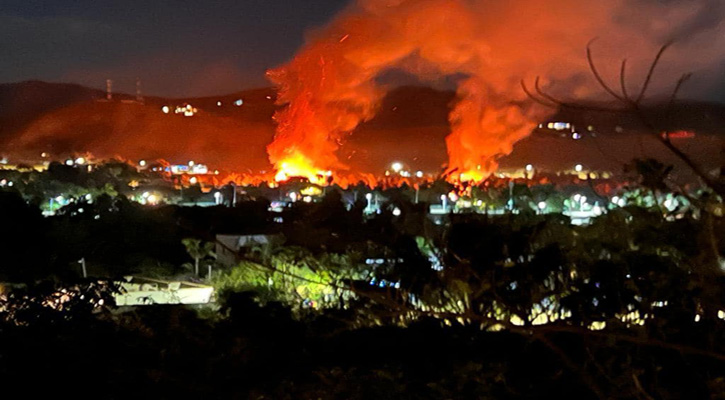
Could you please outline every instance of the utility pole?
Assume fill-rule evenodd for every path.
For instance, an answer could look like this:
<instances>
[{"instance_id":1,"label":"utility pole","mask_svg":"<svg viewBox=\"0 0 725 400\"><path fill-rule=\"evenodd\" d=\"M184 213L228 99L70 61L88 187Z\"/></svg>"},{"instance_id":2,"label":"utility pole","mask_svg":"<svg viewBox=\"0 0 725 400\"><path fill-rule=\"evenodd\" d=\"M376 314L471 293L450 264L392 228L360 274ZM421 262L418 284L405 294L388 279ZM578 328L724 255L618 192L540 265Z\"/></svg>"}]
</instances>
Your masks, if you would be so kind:
<instances>
[{"instance_id":1,"label":"utility pole","mask_svg":"<svg viewBox=\"0 0 725 400\"><path fill-rule=\"evenodd\" d=\"M107 101L111 101L112 99L112 90L113 82L111 79L107 79L106 82L106 99Z\"/></svg>"},{"instance_id":2,"label":"utility pole","mask_svg":"<svg viewBox=\"0 0 725 400\"><path fill-rule=\"evenodd\" d=\"M87 278L87 271L85 258L83 256L78 262L80 265L81 263L82 270L82 274L83 278Z\"/></svg>"},{"instance_id":3,"label":"utility pole","mask_svg":"<svg viewBox=\"0 0 725 400\"><path fill-rule=\"evenodd\" d=\"M141 86L141 82L140 78L137 78L136 81L136 101L141 104L144 104L144 99L142 93Z\"/></svg>"}]
</instances>

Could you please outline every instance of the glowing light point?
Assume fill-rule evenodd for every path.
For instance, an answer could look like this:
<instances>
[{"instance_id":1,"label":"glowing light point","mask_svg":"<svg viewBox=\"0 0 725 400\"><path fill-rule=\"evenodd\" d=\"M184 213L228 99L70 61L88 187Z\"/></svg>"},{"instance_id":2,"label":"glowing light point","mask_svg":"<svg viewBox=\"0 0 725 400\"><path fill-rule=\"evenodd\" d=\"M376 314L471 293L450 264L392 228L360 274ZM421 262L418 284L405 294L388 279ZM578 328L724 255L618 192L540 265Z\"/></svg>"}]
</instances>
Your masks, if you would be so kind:
<instances>
[{"instance_id":1,"label":"glowing light point","mask_svg":"<svg viewBox=\"0 0 725 400\"><path fill-rule=\"evenodd\" d=\"M533 171L534 168L532 164L528 164L525 166L525 170L529 172Z\"/></svg>"},{"instance_id":2,"label":"glowing light point","mask_svg":"<svg viewBox=\"0 0 725 400\"><path fill-rule=\"evenodd\" d=\"M396 216L400 216L402 212L401 211L399 208L395 207L392 212L393 215Z\"/></svg>"},{"instance_id":3,"label":"glowing light point","mask_svg":"<svg viewBox=\"0 0 725 400\"><path fill-rule=\"evenodd\" d=\"M139 162L139 166L143 167L147 165L146 161L144 160L140 160Z\"/></svg>"},{"instance_id":4,"label":"glowing light point","mask_svg":"<svg viewBox=\"0 0 725 400\"><path fill-rule=\"evenodd\" d=\"M540 201L537 205L537 207L540 209L538 210L543 210L547 207L547 203L544 201Z\"/></svg>"},{"instance_id":5,"label":"glowing light point","mask_svg":"<svg viewBox=\"0 0 725 400\"><path fill-rule=\"evenodd\" d=\"M193 160L191 161L189 161L188 164L190 167L193 167L195 164Z\"/></svg>"},{"instance_id":6,"label":"glowing light point","mask_svg":"<svg viewBox=\"0 0 725 400\"><path fill-rule=\"evenodd\" d=\"M576 164L574 168L576 172L582 172L583 168L584 167L580 164Z\"/></svg>"},{"instance_id":7,"label":"glowing light point","mask_svg":"<svg viewBox=\"0 0 725 400\"><path fill-rule=\"evenodd\" d=\"M399 173L403 168L403 164L399 162L395 162L391 164L391 167L394 172Z\"/></svg>"},{"instance_id":8,"label":"glowing light point","mask_svg":"<svg viewBox=\"0 0 725 400\"><path fill-rule=\"evenodd\" d=\"M74 164L80 164L78 165L84 164L86 160L82 157L77 157L79 158L76 158L74 162L76 163Z\"/></svg>"},{"instance_id":9,"label":"glowing light point","mask_svg":"<svg viewBox=\"0 0 725 400\"><path fill-rule=\"evenodd\" d=\"M421 171L417 171L416 173L416 177L418 178L422 178L423 176L423 172Z\"/></svg>"},{"instance_id":10,"label":"glowing light point","mask_svg":"<svg viewBox=\"0 0 725 400\"><path fill-rule=\"evenodd\" d=\"M70 166L72 166L74 163L75 162L71 159L69 159L65 161L65 165Z\"/></svg>"},{"instance_id":11,"label":"glowing light point","mask_svg":"<svg viewBox=\"0 0 725 400\"><path fill-rule=\"evenodd\" d=\"M193 184L197 184L198 182L198 181L197 177L191 177L190 179L190 183Z\"/></svg>"},{"instance_id":12,"label":"glowing light point","mask_svg":"<svg viewBox=\"0 0 725 400\"><path fill-rule=\"evenodd\" d=\"M164 114L168 114L170 112L170 108L168 106L164 106L162 107L162 111Z\"/></svg>"}]
</instances>

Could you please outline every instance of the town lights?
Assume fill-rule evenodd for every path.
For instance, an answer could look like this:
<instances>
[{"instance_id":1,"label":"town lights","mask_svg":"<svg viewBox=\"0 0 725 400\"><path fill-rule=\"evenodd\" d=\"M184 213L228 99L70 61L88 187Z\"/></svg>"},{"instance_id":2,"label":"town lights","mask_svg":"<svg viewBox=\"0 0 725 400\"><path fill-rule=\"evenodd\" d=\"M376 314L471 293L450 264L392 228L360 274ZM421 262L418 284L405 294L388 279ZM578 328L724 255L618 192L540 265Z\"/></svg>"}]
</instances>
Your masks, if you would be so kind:
<instances>
[{"instance_id":1,"label":"town lights","mask_svg":"<svg viewBox=\"0 0 725 400\"><path fill-rule=\"evenodd\" d=\"M372 193L367 193L365 196L367 203L366 208L367 212L370 212L372 209L372 200L373 196Z\"/></svg>"},{"instance_id":2,"label":"town lights","mask_svg":"<svg viewBox=\"0 0 725 400\"><path fill-rule=\"evenodd\" d=\"M395 162L391 164L391 168L395 173L399 173L403 168L403 164L399 162Z\"/></svg>"}]
</instances>

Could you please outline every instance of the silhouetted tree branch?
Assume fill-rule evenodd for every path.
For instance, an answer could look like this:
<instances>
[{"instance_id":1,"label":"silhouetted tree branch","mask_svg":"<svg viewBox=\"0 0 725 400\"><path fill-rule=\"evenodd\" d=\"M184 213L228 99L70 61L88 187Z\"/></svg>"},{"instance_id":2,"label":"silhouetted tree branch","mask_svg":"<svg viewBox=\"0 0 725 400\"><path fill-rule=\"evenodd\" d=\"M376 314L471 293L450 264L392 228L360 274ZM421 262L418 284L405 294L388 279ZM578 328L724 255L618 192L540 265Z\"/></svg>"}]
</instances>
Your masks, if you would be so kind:
<instances>
[{"instance_id":1,"label":"silhouetted tree branch","mask_svg":"<svg viewBox=\"0 0 725 400\"><path fill-rule=\"evenodd\" d=\"M705 170L671 142L668 134L661 135L657 129L648 119L642 106L656 69L665 51L671 46L671 42L666 44L661 47L650 65L646 76L636 97L632 97L627 90L626 74L627 60L623 60L620 67L619 80L621 93L617 93L604 79L598 70L592 54L591 46L595 39L588 43L586 50L589 68L600 87L614 98L621 105L617 107L604 107L564 101L555 97L540 88L540 77L536 77L534 84L534 94L522 79L521 86L529 98L545 107L600 112L627 113L634 114L651 133L657 141L664 145L667 149L683 162L711 189L721 196L725 196L725 188L723 184L709 175ZM670 96L668 107L669 113L683 84L691 77L692 73L686 73L679 78Z\"/></svg>"}]
</instances>

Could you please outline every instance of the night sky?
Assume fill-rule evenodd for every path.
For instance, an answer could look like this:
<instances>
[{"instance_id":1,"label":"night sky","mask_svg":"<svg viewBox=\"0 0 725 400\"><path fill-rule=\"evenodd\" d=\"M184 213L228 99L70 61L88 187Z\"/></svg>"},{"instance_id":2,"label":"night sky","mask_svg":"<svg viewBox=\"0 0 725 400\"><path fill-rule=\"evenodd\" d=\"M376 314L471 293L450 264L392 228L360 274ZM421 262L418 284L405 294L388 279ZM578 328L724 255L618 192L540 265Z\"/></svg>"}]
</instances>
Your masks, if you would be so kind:
<instances>
[{"instance_id":1,"label":"night sky","mask_svg":"<svg viewBox=\"0 0 725 400\"><path fill-rule=\"evenodd\" d=\"M1 0L0 8L0 83L36 80L77 83L96 88L105 88L106 79L114 80L114 91L134 92L136 78L140 77L145 95L176 96L198 96L224 94L246 89L270 85L263 74L266 70L289 61L305 40L306 33L327 23L352 0L134 0L122 1L100 0ZM702 59L688 61L687 68L693 68L696 76L685 88L684 95L723 102L725 83L725 61L705 52L705 64L709 64L709 72L700 72ZM723 30L725 9L717 0L702 0L712 6L700 10L691 23L680 26L680 37L686 37L698 29L710 29L719 25ZM665 28L671 23L671 16L652 22L647 14L635 14L637 21L648 21L655 30ZM632 0L632 4L660 3L679 4L690 0ZM710 32L710 40L717 38Z\"/></svg>"},{"instance_id":2,"label":"night sky","mask_svg":"<svg viewBox=\"0 0 725 400\"><path fill-rule=\"evenodd\" d=\"M120 1L98 0L2 0L0 4L0 53L3 57L0 67L0 83L36 79L59 82L72 82L98 88L105 87L106 78L114 79L114 89L133 92L136 76L141 79L145 93L166 96L195 96L216 94L269 85L264 76L265 70L288 61L303 42L307 31L326 22L347 4L348 0L218 0L211 1L189 0L138 0Z\"/></svg>"}]
</instances>

